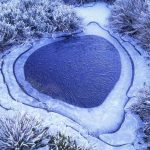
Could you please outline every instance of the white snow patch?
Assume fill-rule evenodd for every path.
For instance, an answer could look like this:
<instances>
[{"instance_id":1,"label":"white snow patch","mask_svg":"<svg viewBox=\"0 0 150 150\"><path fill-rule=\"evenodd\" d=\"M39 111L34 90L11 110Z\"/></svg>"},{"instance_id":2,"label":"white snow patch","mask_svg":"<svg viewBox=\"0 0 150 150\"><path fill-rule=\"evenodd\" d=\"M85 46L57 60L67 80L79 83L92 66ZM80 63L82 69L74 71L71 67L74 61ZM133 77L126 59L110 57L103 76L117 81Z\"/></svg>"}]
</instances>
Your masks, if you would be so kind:
<instances>
[{"instance_id":1,"label":"white snow patch","mask_svg":"<svg viewBox=\"0 0 150 150\"><path fill-rule=\"evenodd\" d=\"M119 145L127 143L129 144L133 143L136 137L136 131L138 127L138 123L137 118L133 115L129 113L127 113L125 117L125 120L123 124L120 129L116 132L111 134L106 134L100 135L100 138L105 141L106 141L110 144L115 145Z\"/></svg>"},{"instance_id":2,"label":"white snow patch","mask_svg":"<svg viewBox=\"0 0 150 150\"><path fill-rule=\"evenodd\" d=\"M91 21L96 21L100 23L102 25L107 25L108 23L108 18L110 15L110 10L107 6L106 3L98 3L96 4L92 7L78 7L77 6L76 11L78 15L79 16L83 19L84 23L84 25L85 25Z\"/></svg>"}]
</instances>

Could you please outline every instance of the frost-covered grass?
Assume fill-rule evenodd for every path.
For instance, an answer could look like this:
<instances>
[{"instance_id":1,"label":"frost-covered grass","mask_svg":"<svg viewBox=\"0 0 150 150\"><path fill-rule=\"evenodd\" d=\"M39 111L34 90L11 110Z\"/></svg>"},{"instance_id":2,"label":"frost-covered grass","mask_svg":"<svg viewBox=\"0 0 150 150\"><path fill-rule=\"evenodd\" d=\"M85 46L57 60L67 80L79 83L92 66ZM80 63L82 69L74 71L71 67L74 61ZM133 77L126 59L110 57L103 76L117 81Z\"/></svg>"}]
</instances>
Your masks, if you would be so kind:
<instances>
[{"instance_id":1,"label":"frost-covered grass","mask_svg":"<svg viewBox=\"0 0 150 150\"><path fill-rule=\"evenodd\" d=\"M66 32L70 32L75 30L79 28L80 24L80 20L76 15L74 11L72 6L68 6L62 3L61 1L57 0L20 0L12 1L14 0L9 0L5 3L0 3L0 41L1 49L6 46L13 45L11 44L21 43L28 39L30 39L40 37L45 34L50 34L50 33L59 31Z\"/></svg>"},{"instance_id":2,"label":"frost-covered grass","mask_svg":"<svg viewBox=\"0 0 150 150\"><path fill-rule=\"evenodd\" d=\"M73 4L80 4L80 5L93 2L103 2L112 3L116 0L62 0L66 3Z\"/></svg>"},{"instance_id":3,"label":"frost-covered grass","mask_svg":"<svg viewBox=\"0 0 150 150\"><path fill-rule=\"evenodd\" d=\"M80 147L75 140L74 140L70 137L60 133L60 132L54 135L50 135L50 130L48 126L44 125L43 121L30 115L26 114L22 114L18 114L10 117L11 116L0 118L0 149L3 150L26 150L37 149L45 147L47 147L51 150L87 150L87 149Z\"/></svg>"},{"instance_id":4,"label":"frost-covered grass","mask_svg":"<svg viewBox=\"0 0 150 150\"><path fill-rule=\"evenodd\" d=\"M76 141L71 139L69 136L66 136L60 133L55 134L57 135L51 136L51 138L48 145L49 145L50 150L93 150L91 149L85 149L77 145Z\"/></svg>"},{"instance_id":5,"label":"frost-covered grass","mask_svg":"<svg viewBox=\"0 0 150 150\"><path fill-rule=\"evenodd\" d=\"M110 18L110 22L112 30L116 31L122 34L128 35L136 39L139 44L145 49L146 49L150 50L150 0L117 0L112 8L112 14Z\"/></svg>"},{"instance_id":6,"label":"frost-covered grass","mask_svg":"<svg viewBox=\"0 0 150 150\"><path fill-rule=\"evenodd\" d=\"M140 132L140 134L142 137L142 141L144 141L144 144L148 147L146 148L150 149L150 87L145 86L142 90L139 91L138 99L139 99L138 103L132 106L132 108L131 108L133 112L140 116L140 117L142 120L144 124L144 126L142 128L142 135ZM140 143L142 143L141 140Z\"/></svg>"},{"instance_id":7,"label":"frost-covered grass","mask_svg":"<svg viewBox=\"0 0 150 150\"><path fill-rule=\"evenodd\" d=\"M0 120L0 149L6 150L9 149L32 149L30 148L35 149L39 148L43 145L42 142L48 138L48 127L46 127L42 126L42 122L37 119L26 114L23 115L19 114L17 116L2 118Z\"/></svg>"},{"instance_id":8,"label":"frost-covered grass","mask_svg":"<svg viewBox=\"0 0 150 150\"><path fill-rule=\"evenodd\" d=\"M112 3L116 0L62 0L66 3L73 4L81 4L81 5L86 3L97 2L103 2Z\"/></svg>"}]
</instances>

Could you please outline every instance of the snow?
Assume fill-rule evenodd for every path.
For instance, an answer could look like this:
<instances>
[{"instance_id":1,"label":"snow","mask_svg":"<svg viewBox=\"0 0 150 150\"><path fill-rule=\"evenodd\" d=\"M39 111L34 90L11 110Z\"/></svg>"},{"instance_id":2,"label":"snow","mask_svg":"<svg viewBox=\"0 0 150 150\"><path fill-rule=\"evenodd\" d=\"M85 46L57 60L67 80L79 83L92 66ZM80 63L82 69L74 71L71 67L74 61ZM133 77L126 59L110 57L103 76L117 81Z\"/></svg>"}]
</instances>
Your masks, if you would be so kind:
<instances>
[{"instance_id":1,"label":"snow","mask_svg":"<svg viewBox=\"0 0 150 150\"><path fill-rule=\"evenodd\" d=\"M76 10L77 14L84 20L84 25L85 25L91 21L96 21L100 23L102 25L107 25L108 23L108 18L110 15L110 10L107 6L106 3L98 3L92 7L77 7Z\"/></svg>"},{"instance_id":2,"label":"snow","mask_svg":"<svg viewBox=\"0 0 150 150\"><path fill-rule=\"evenodd\" d=\"M118 131L119 132L117 132L110 134L106 134L100 135L100 138L103 140L108 142L113 145L120 145L125 143L129 143L129 144L134 142L136 134L136 130L138 127L138 122L137 117L131 114L132 113L127 113L125 117L125 120L121 127ZM123 135L125 136L122 136Z\"/></svg>"},{"instance_id":3,"label":"snow","mask_svg":"<svg viewBox=\"0 0 150 150\"><path fill-rule=\"evenodd\" d=\"M38 115L45 120L47 124L49 124L51 128L54 133L59 130L64 132L69 135L74 137L80 144L94 146L94 150L134 150L133 143L136 137L136 132L139 123L137 118L132 114L130 113L128 109L130 101L128 104L128 97L132 97L129 100L132 100L138 90L143 86L144 82L149 82L148 73L149 75L149 70L147 67L145 58L138 53L130 42L126 42L122 40L119 36L115 35L117 40L113 37L107 32L94 23L87 25L89 22L94 21L98 22L101 26L105 28L108 23L108 18L110 14L110 10L105 3L99 3L91 7L76 7L76 13L83 18L84 30L84 34L89 35L95 35L102 36L114 45L119 52L121 59L121 63L122 67L120 79L119 80L103 104L97 107L88 109L76 107L65 103L59 100L55 100L48 96L43 94L32 88L30 84L25 81L23 67L25 62L30 55L39 48L57 40L52 38L44 38L39 41L35 41L32 48L30 44L26 43L25 45L15 46L10 49L10 53L6 55L3 59L0 59L2 64L4 61L3 68L3 72L11 94L13 97L12 99L8 93L6 84L4 84L3 79L2 72L0 75L0 104L5 107L12 110L7 111L0 107L0 115L10 114L15 112L20 111L28 112L34 115ZM31 97L22 91L16 80L14 73L17 77L17 79L22 85L28 93L32 95L33 97ZM133 71L135 71L133 85L132 84L133 75ZM135 70L133 70L133 65L131 60L133 60ZM29 49L31 47L30 51L24 52ZM124 39L128 40L125 36ZM13 67L15 68L13 73ZM143 52L142 48L140 51ZM18 60L15 62L16 58ZM32 98L36 97L36 99Z\"/></svg>"}]
</instances>

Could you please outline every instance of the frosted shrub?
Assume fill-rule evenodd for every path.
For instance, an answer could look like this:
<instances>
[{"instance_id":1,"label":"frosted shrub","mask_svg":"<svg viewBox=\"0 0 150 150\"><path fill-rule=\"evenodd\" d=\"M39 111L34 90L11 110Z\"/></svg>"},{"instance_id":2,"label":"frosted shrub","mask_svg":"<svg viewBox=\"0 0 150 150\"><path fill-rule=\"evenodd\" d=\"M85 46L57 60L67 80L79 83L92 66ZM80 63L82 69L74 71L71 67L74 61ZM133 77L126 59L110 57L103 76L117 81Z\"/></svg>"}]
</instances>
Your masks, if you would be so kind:
<instances>
[{"instance_id":1,"label":"frosted shrub","mask_svg":"<svg viewBox=\"0 0 150 150\"><path fill-rule=\"evenodd\" d=\"M50 150L87 150L89 149L85 149L77 145L76 141L71 139L71 138L60 133L59 133L56 135L51 137L51 140L49 142L49 146Z\"/></svg>"},{"instance_id":2,"label":"frosted shrub","mask_svg":"<svg viewBox=\"0 0 150 150\"><path fill-rule=\"evenodd\" d=\"M22 116L19 112L19 114L9 117L11 116L0 118L0 150L30 150L41 149L41 150L45 147L47 147L51 150L89 150L82 147L81 147L77 144L75 140L68 136L66 136L60 133L58 133L55 135L50 135L50 128L47 126L45 126L43 120L41 120L30 115L26 114L22 114Z\"/></svg>"},{"instance_id":3,"label":"frosted shrub","mask_svg":"<svg viewBox=\"0 0 150 150\"><path fill-rule=\"evenodd\" d=\"M43 144L42 142L48 138L48 127L43 127L41 121L37 120L37 119L26 114L25 114L20 116L18 115L13 117L1 118L0 121L0 149L3 150L7 150L12 149L17 150L24 150L35 149L39 148L43 146Z\"/></svg>"},{"instance_id":4,"label":"frosted shrub","mask_svg":"<svg viewBox=\"0 0 150 150\"><path fill-rule=\"evenodd\" d=\"M140 134L142 137L142 139L144 143L143 145L146 145L147 148L150 149L150 87L145 86L142 90L139 91L138 99L139 99L138 103L132 106L131 110L138 115L139 115L139 116L142 120L144 124L144 126L142 128L142 135L140 132ZM139 141L139 143L142 143L142 141Z\"/></svg>"},{"instance_id":5,"label":"frosted shrub","mask_svg":"<svg viewBox=\"0 0 150 150\"><path fill-rule=\"evenodd\" d=\"M44 35L45 34L50 34L50 33L59 31L66 32L70 32L75 30L79 28L80 19L78 18L73 10L72 6L67 6L58 0L26 0L20 0L12 1L14 0L10 0L2 4L0 1L0 42L1 48L5 46L11 45L15 43L21 43L27 39L40 37Z\"/></svg>"},{"instance_id":6,"label":"frosted shrub","mask_svg":"<svg viewBox=\"0 0 150 150\"><path fill-rule=\"evenodd\" d=\"M111 3L115 1L116 0L64 0L65 3L76 4L81 4L81 5L86 3L95 2L104 2L102 1L106 2Z\"/></svg>"},{"instance_id":7,"label":"frosted shrub","mask_svg":"<svg viewBox=\"0 0 150 150\"><path fill-rule=\"evenodd\" d=\"M146 49L150 50L150 0L117 0L112 8L112 15L110 19L110 22L112 30L116 31L122 34L125 34L131 36L136 39L141 46Z\"/></svg>"}]
</instances>

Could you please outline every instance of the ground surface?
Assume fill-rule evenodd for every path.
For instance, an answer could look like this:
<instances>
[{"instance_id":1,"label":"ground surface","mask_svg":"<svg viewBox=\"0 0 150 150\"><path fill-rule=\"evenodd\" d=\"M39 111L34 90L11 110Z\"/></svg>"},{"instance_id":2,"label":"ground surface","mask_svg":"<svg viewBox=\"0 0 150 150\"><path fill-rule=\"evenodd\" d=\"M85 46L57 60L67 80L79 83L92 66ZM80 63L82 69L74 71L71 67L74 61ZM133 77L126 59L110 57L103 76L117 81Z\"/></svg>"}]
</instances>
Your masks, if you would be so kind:
<instances>
[{"instance_id":1,"label":"ground surface","mask_svg":"<svg viewBox=\"0 0 150 150\"><path fill-rule=\"evenodd\" d=\"M108 9L104 3L94 5L93 7L84 7L76 8L77 13L84 18L84 28L85 26L84 35L94 35L101 36L113 44L120 54L121 62L121 72L120 77L115 86L102 105L90 109L80 108L52 99L45 95L40 93L25 82L24 71L24 65L28 57L36 50L43 46L57 41L57 39L47 38L41 39L40 41L36 41L32 44L27 44L20 46L13 47L6 52L1 54L0 69L0 114L5 115L9 114L12 115L16 112L20 111L24 111L43 118L50 126L53 132L60 131L64 132L68 135L72 136L77 139L77 142L84 146L89 145L96 150L134 150L136 146L134 142L136 138L136 131L139 126L137 117L130 113L128 109L131 104L135 101L136 92L142 87L144 83L149 81L149 71L147 67L146 61L143 56L144 54L143 50L138 48L133 41L125 37L121 37L113 34L104 26L108 24L107 18L108 18L110 14L109 7ZM24 87L18 83L24 83Z\"/></svg>"}]
</instances>

